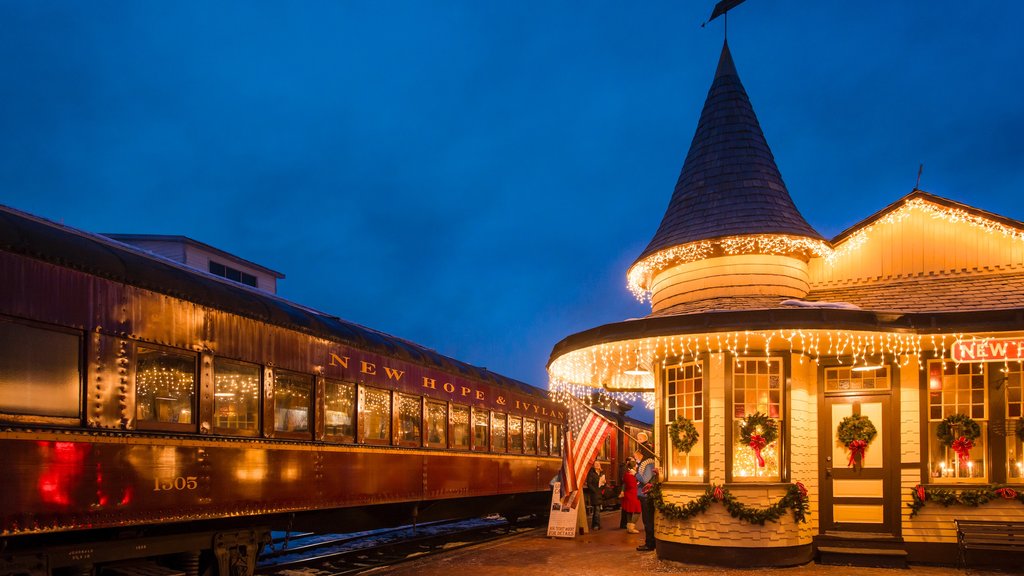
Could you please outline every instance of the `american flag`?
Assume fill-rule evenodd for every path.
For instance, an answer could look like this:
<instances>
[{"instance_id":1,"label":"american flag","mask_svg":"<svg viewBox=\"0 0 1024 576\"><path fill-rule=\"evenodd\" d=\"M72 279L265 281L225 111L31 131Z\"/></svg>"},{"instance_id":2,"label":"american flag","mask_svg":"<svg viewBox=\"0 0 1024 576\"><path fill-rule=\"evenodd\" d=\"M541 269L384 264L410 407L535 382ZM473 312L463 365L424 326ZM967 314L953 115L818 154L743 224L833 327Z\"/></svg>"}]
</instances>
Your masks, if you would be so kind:
<instances>
[{"instance_id":1,"label":"american flag","mask_svg":"<svg viewBox=\"0 0 1024 576\"><path fill-rule=\"evenodd\" d=\"M570 416L569 425L564 435L565 445L562 467L562 495L581 489L581 479L585 479L588 471L604 438L610 430L610 422L592 411L587 414L586 418ZM581 426L573 426L574 421L582 421Z\"/></svg>"}]
</instances>

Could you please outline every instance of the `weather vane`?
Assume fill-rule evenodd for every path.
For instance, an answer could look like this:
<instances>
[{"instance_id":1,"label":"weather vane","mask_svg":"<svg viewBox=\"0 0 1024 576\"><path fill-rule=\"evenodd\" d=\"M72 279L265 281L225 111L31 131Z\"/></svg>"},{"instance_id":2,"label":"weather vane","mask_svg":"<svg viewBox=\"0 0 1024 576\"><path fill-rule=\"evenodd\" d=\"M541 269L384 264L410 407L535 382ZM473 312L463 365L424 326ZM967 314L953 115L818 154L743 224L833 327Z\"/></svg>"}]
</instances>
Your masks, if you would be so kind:
<instances>
[{"instance_id":1,"label":"weather vane","mask_svg":"<svg viewBox=\"0 0 1024 576\"><path fill-rule=\"evenodd\" d=\"M727 12L744 1L745 0L722 0L716 4L711 15L708 20L704 22L701 26L703 28L710 22L717 18L718 16L725 15L724 33L727 40L728 18Z\"/></svg>"}]
</instances>

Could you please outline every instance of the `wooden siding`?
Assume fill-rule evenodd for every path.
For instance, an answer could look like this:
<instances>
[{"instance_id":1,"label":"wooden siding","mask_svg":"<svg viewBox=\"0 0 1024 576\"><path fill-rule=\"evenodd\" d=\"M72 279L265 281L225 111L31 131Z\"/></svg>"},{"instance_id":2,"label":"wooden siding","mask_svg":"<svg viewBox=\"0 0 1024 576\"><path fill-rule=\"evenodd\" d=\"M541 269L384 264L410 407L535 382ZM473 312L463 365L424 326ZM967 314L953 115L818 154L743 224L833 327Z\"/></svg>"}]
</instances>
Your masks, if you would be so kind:
<instances>
[{"instance_id":1,"label":"wooden siding","mask_svg":"<svg viewBox=\"0 0 1024 576\"><path fill-rule=\"evenodd\" d=\"M728 296L777 295L781 297L800 298L805 297L809 289L807 264L799 259L785 256L755 254L716 257L675 266L656 275L651 284L653 312L682 303L708 298Z\"/></svg>"},{"instance_id":2,"label":"wooden siding","mask_svg":"<svg viewBox=\"0 0 1024 576\"><path fill-rule=\"evenodd\" d=\"M844 246L857 237L855 233L834 246L840 254L830 263L822 258L813 258L809 264L809 280L812 288L889 279L934 275L1017 271L1024 270L1024 242L1004 237L1001 233L988 231L966 222L953 222L937 218L918 210L911 210L903 218L893 222L878 222L867 232L866 241L860 246L844 252Z\"/></svg>"}]
</instances>

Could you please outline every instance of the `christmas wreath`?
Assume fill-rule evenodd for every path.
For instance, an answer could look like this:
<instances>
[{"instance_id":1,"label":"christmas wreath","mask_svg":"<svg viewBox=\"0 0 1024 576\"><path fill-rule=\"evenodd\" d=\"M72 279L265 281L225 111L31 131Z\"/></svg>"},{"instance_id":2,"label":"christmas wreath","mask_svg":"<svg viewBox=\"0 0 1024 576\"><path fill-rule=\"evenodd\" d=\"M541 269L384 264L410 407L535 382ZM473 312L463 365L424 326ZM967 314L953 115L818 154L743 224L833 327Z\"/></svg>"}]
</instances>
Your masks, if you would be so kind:
<instances>
[{"instance_id":1,"label":"christmas wreath","mask_svg":"<svg viewBox=\"0 0 1024 576\"><path fill-rule=\"evenodd\" d=\"M761 454L762 449L773 442L778 438L778 426L775 420L758 411L743 418L740 423L740 443L748 446L754 450L756 458L760 467L765 467L765 462Z\"/></svg>"},{"instance_id":2,"label":"christmas wreath","mask_svg":"<svg viewBox=\"0 0 1024 576\"><path fill-rule=\"evenodd\" d=\"M966 466L969 459L969 452L974 446L973 441L981 435L981 428L974 420L962 413L958 413L949 416L940 422L937 428L936 436L944 446L951 448L958 456L962 466Z\"/></svg>"},{"instance_id":3,"label":"christmas wreath","mask_svg":"<svg viewBox=\"0 0 1024 576\"><path fill-rule=\"evenodd\" d=\"M668 432L669 438L674 448L680 452L688 454L699 439L699 433L691 420L684 417L677 417L669 426Z\"/></svg>"},{"instance_id":4,"label":"christmas wreath","mask_svg":"<svg viewBox=\"0 0 1024 576\"><path fill-rule=\"evenodd\" d=\"M867 447L877 435L877 431L873 424L868 417L856 413L843 419L838 426L837 435L839 440L850 452L849 466L855 466L862 461Z\"/></svg>"}]
</instances>

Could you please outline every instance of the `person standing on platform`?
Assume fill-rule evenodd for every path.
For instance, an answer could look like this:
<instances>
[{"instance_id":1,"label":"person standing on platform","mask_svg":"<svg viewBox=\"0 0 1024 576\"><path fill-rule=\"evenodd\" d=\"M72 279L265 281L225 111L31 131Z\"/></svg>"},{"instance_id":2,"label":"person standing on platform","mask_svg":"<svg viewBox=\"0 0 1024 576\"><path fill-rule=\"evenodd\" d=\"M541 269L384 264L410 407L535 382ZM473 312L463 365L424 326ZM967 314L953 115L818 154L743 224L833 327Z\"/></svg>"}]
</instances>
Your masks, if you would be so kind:
<instances>
[{"instance_id":1,"label":"person standing on platform","mask_svg":"<svg viewBox=\"0 0 1024 576\"><path fill-rule=\"evenodd\" d=\"M621 509L626 518L626 523L625 527L628 533L633 534L639 533L636 527L636 522L641 511L641 505L638 497L637 480L635 475L637 470L637 464L635 459L631 457L626 460L626 470L623 476L623 495L621 503Z\"/></svg>"},{"instance_id":2,"label":"person standing on platform","mask_svg":"<svg viewBox=\"0 0 1024 576\"><path fill-rule=\"evenodd\" d=\"M640 461L635 477L638 485L637 494L641 507L641 513L644 526L645 540L644 544L636 548L638 552L654 551L656 546L654 531L654 504L653 499L649 497L649 493L658 478L658 474L654 456L654 447L649 441L640 445L638 453Z\"/></svg>"},{"instance_id":3,"label":"person standing on platform","mask_svg":"<svg viewBox=\"0 0 1024 576\"><path fill-rule=\"evenodd\" d=\"M592 530L601 530L600 518L601 498L601 479L602 475L601 464L595 461L588 474L586 480L586 492L587 498L593 507L592 520Z\"/></svg>"}]
</instances>

